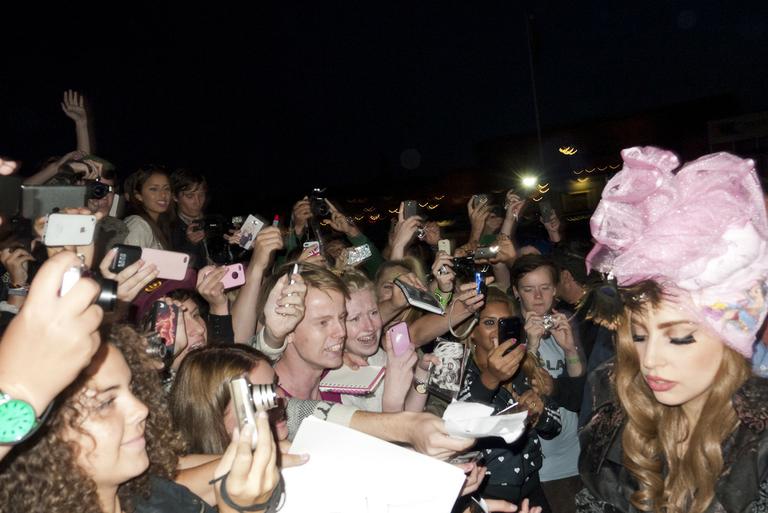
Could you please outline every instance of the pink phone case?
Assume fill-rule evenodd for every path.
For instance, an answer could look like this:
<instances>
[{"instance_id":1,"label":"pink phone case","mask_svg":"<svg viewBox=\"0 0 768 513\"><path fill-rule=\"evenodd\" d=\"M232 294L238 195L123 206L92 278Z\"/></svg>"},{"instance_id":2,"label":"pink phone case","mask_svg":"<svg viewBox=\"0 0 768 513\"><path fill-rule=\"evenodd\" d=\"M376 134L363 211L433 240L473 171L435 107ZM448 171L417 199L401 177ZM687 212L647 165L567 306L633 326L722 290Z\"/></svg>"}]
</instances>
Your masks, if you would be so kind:
<instances>
[{"instance_id":1,"label":"pink phone case","mask_svg":"<svg viewBox=\"0 0 768 513\"><path fill-rule=\"evenodd\" d=\"M243 265L239 263L227 266L227 272L221 282L224 286L225 289L229 289L241 286L246 283Z\"/></svg>"},{"instance_id":2,"label":"pink phone case","mask_svg":"<svg viewBox=\"0 0 768 513\"><path fill-rule=\"evenodd\" d=\"M391 327L388 331L395 356L400 356L407 351L411 343L407 323L405 322L401 322Z\"/></svg>"},{"instance_id":3,"label":"pink phone case","mask_svg":"<svg viewBox=\"0 0 768 513\"><path fill-rule=\"evenodd\" d=\"M185 277L189 261L189 256L183 253L147 248L142 248L141 259L147 264L154 264L158 270L158 278L174 280L181 280Z\"/></svg>"}]
</instances>

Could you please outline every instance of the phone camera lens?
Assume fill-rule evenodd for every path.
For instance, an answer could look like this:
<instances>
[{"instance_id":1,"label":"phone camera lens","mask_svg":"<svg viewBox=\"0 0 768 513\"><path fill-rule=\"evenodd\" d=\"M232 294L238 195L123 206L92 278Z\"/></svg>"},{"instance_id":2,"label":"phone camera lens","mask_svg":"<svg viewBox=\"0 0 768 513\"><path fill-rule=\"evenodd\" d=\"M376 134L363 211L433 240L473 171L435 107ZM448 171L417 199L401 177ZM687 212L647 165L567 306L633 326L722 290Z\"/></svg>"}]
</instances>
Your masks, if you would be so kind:
<instances>
[{"instance_id":1,"label":"phone camera lens","mask_svg":"<svg viewBox=\"0 0 768 513\"><path fill-rule=\"evenodd\" d=\"M237 279L239 275L239 273L235 271L235 272L232 273L232 277L233 279Z\"/></svg>"}]
</instances>

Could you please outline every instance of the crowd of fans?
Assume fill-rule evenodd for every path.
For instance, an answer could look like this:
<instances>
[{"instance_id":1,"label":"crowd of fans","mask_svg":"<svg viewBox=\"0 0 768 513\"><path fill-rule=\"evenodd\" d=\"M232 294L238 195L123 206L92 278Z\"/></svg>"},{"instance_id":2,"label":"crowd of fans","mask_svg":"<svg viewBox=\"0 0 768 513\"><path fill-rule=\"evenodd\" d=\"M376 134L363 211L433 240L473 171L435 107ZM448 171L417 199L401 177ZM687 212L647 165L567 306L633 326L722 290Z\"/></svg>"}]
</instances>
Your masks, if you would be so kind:
<instances>
[{"instance_id":1,"label":"crowd of fans","mask_svg":"<svg viewBox=\"0 0 768 513\"><path fill-rule=\"evenodd\" d=\"M229 219L207 212L209 178L193 170L147 165L120 180L110 161L92 154L87 110L79 93L66 92L61 108L75 123L78 149L29 173L18 171L12 157L0 159L0 174L45 189L52 202L68 186L86 186L83 205L55 205L58 215L96 219L90 243L47 244L52 222L46 211L27 217L4 206L0 236L0 327L0 511L93 512L277 511L286 492L280 469L305 464L312 455L291 454L290 443L307 416L337 423L459 466L467 476L453 511L695 511L761 511L768 506L767 405L764 323L768 288L768 228L764 198L752 162L727 154L710 155L681 167L674 154L651 147L624 150L624 167L608 184L591 224L593 240L574 238L551 208L538 210L525 195L511 190L500 199L478 191L466 203L470 232L445 235L404 197L386 244L377 245L342 209L342 203L317 194L297 199L287 224L263 214ZM523 433L510 443L499 437L466 438L449 435L441 416L456 401L489 404L495 414L527 411ZM277 394L272 408L256 408L253 422L242 422L230 384L243 377L259 391ZM337 370L360 376L366 367L384 367L384 377L360 393L320 385ZM458 343L459 359L449 362L436 348ZM344 483L328 483L343 495ZM527 216L537 227L521 226Z\"/></svg>"}]
</instances>

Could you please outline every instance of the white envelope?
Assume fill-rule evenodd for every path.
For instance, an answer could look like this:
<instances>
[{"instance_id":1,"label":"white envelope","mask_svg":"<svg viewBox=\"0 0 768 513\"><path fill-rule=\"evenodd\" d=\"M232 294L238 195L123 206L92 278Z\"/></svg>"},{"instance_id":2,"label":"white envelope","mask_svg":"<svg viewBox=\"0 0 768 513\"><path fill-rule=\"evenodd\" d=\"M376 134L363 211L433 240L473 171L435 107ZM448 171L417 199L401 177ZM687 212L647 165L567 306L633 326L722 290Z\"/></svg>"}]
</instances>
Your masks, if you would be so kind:
<instances>
[{"instance_id":1,"label":"white envelope","mask_svg":"<svg viewBox=\"0 0 768 513\"><path fill-rule=\"evenodd\" d=\"M337 424L323 421L315 417L309 417L303 421L292 445L291 454L307 453L311 457L305 465L282 470L286 489L285 503L280 513L444 513L451 511L465 480L465 476L461 469L438 460Z\"/></svg>"},{"instance_id":2,"label":"white envelope","mask_svg":"<svg viewBox=\"0 0 768 513\"><path fill-rule=\"evenodd\" d=\"M527 411L511 414L492 416L493 408L484 404L469 402L452 402L446 409L443 415L446 431L451 435L469 438L479 438L495 436L503 438L508 444L518 439L525 431L525 421L527 417Z\"/></svg>"}]
</instances>

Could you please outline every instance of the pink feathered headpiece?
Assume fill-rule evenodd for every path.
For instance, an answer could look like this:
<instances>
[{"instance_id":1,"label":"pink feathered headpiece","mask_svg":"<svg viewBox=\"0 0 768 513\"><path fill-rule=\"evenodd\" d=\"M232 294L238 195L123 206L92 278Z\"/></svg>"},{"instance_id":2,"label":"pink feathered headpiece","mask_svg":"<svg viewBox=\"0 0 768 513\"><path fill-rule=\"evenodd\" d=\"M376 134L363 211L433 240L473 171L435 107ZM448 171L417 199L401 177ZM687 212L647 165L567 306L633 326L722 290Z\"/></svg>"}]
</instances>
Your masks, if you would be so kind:
<instances>
[{"instance_id":1,"label":"pink feathered headpiece","mask_svg":"<svg viewBox=\"0 0 768 513\"><path fill-rule=\"evenodd\" d=\"M689 296L698 314L734 349L747 357L751 356L756 333L766 316L768 284L768 224L764 199L752 161L726 153L707 155L685 165L677 171L679 160L673 153L653 147L635 147L621 151L625 166L608 183L590 223L592 234L597 243L586 259L588 267L613 275L620 286L628 286L643 280L653 279L678 296Z\"/></svg>"}]
</instances>

